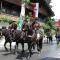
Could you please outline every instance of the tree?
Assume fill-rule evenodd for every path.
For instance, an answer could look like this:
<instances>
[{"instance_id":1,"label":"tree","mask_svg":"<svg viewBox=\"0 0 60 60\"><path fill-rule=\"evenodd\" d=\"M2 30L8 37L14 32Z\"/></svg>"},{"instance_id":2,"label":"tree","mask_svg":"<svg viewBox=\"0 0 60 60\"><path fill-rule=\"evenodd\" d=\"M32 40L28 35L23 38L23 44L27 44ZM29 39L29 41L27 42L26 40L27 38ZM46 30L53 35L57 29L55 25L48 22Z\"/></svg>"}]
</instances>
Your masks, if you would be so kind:
<instances>
[{"instance_id":1,"label":"tree","mask_svg":"<svg viewBox=\"0 0 60 60\"><path fill-rule=\"evenodd\" d=\"M54 24L55 20L54 18L50 18L48 17L45 21L44 26L43 24L43 28L45 32L46 33L48 29L52 30L56 30L56 27L52 24Z\"/></svg>"},{"instance_id":2,"label":"tree","mask_svg":"<svg viewBox=\"0 0 60 60\"><path fill-rule=\"evenodd\" d=\"M48 17L45 22L45 25L46 23L49 27L50 25L50 29L53 29L53 24L55 20L56 19L49 17L51 18Z\"/></svg>"}]
</instances>

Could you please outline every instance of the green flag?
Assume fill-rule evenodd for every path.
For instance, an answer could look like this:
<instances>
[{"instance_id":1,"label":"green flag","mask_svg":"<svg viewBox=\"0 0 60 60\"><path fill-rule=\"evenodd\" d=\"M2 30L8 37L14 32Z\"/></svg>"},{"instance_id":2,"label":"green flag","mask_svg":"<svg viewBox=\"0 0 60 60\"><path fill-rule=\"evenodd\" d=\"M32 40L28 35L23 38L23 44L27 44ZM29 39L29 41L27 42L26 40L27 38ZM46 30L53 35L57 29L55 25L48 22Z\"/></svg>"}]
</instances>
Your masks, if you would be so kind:
<instances>
[{"instance_id":1,"label":"green flag","mask_svg":"<svg viewBox=\"0 0 60 60\"><path fill-rule=\"evenodd\" d=\"M23 20L19 18L18 23L18 29L22 30L20 29L22 29L23 21Z\"/></svg>"}]
</instances>

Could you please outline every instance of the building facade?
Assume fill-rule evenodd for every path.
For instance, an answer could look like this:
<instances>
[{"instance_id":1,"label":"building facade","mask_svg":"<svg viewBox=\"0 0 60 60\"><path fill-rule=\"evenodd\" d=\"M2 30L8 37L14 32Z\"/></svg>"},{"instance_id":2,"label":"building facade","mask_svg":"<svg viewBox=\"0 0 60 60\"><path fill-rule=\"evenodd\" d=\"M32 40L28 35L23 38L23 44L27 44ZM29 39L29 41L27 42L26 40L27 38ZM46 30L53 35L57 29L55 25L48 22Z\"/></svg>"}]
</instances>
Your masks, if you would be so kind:
<instances>
[{"instance_id":1,"label":"building facade","mask_svg":"<svg viewBox=\"0 0 60 60\"><path fill-rule=\"evenodd\" d=\"M0 1L0 14L1 14L1 12L4 14L5 14L5 15L8 14L9 16L15 17L15 18L20 16L20 12L21 12L21 1L20 0L2 0ZM45 0L39 0L39 13L38 15L41 21L42 19L45 20L48 17L54 16L54 14L53 11L51 10L50 6L49 6L50 0L46 0L46 1ZM28 14L29 12L32 12L33 13L33 4L26 4L26 14ZM15 21L18 21L18 20L15 20ZM13 20L14 20L14 19Z\"/></svg>"}]
</instances>

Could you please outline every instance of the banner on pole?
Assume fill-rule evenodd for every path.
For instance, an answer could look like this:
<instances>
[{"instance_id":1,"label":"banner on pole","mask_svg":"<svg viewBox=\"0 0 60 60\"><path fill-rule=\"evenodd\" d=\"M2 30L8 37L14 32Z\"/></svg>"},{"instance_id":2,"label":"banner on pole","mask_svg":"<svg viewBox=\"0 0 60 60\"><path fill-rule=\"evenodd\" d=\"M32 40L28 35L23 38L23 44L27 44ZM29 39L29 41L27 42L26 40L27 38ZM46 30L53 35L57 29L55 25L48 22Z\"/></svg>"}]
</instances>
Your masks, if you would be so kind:
<instances>
[{"instance_id":1,"label":"banner on pole","mask_svg":"<svg viewBox=\"0 0 60 60\"><path fill-rule=\"evenodd\" d=\"M33 3L34 11L33 12L33 16L34 18L38 18L39 7L39 3Z\"/></svg>"}]
</instances>

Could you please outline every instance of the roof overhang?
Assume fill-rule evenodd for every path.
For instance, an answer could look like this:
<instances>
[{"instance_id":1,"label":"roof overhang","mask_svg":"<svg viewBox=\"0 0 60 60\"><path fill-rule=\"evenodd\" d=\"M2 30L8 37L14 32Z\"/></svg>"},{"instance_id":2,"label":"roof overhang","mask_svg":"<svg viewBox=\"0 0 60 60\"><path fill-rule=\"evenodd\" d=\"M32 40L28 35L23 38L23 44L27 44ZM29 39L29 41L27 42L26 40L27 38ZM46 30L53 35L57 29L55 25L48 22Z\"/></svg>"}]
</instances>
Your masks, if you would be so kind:
<instances>
[{"instance_id":1,"label":"roof overhang","mask_svg":"<svg viewBox=\"0 0 60 60\"><path fill-rule=\"evenodd\" d=\"M51 8L49 4L44 0L42 0L42 3L41 3L43 7L47 10L48 14L50 17L55 15L54 14L54 13ZM39 1L40 3L40 0Z\"/></svg>"}]
</instances>

